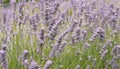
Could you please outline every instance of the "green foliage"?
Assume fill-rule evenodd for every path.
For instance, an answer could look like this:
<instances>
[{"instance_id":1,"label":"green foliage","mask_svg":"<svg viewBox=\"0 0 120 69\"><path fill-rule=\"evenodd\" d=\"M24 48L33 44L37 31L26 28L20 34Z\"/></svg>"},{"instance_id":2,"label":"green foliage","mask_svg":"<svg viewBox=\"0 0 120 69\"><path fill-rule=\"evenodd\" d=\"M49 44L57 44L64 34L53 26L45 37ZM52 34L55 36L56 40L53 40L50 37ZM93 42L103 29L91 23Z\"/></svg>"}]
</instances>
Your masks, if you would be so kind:
<instances>
[{"instance_id":1,"label":"green foliage","mask_svg":"<svg viewBox=\"0 0 120 69\"><path fill-rule=\"evenodd\" d=\"M9 0L4 0L3 3L9 3L11 1Z\"/></svg>"},{"instance_id":2,"label":"green foliage","mask_svg":"<svg viewBox=\"0 0 120 69\"><path fill-rule=\"evenodd\" d=\"M3 0L3 4L8 3L11 1L9 0ZM16 0L16 2L17 2L21 0ZM27 1L29 0L25 0Z\"/></svg>"}]
</instances>

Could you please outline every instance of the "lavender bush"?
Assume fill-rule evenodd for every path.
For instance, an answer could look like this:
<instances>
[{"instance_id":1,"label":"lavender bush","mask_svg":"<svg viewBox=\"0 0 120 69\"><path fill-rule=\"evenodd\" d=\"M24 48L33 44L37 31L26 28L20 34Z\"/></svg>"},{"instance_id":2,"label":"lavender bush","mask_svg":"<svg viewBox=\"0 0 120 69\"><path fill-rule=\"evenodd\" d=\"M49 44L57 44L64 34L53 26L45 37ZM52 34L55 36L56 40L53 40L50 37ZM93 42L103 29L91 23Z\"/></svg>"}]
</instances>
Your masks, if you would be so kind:
<instances>
[{"instance_id":1,"label":"lavender bush","mask_svg":"<svg viewBox=\"0 0 120 69\"><path fill-rule=\"evenodd\" d=\"M4 4L0 3L0 36L1 41L0 42L1 46L0 47L0 69L120 69L120 37L120 5L119 7L120 2L116 0L83 0L40 0L36 1L34 0L26 2L26 0L22 0L17 2L14 0L10 0L10 4Z\"/></svg>"}]
</instances>

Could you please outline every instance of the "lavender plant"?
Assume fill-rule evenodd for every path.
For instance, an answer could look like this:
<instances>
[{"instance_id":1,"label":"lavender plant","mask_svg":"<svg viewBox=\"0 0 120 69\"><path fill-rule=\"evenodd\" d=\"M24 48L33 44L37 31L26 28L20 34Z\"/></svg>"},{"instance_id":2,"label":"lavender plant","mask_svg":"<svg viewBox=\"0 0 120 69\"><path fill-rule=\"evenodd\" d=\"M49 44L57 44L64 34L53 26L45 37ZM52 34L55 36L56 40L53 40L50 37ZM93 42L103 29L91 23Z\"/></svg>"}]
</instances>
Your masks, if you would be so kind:
<instances>
[{"instance_id":1,"label":"lavender plant","mask_svg":"<svg viewBox=\"0 0 120 69\"><path fill-rule=\"evenodd\" d=\"M120 37L120 9L119 5L120 1L116 2L112 0L79 0L40 0L36 1L34 0L30 0L26 2L26 0L21 0L17 2L16 0L10 0L10 4L2 4L0 0L0 17L1 15L0 22L0 55L0 69L120 69Z\"/></svg>"}]
</instances>

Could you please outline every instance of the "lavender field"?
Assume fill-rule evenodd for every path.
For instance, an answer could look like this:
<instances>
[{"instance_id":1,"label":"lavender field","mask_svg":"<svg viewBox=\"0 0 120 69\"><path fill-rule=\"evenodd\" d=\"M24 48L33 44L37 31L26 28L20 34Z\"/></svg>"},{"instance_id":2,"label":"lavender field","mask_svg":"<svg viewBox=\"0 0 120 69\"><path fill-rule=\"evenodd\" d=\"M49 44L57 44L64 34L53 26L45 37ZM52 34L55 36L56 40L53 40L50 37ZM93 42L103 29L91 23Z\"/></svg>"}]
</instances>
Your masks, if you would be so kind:
<instances>
[{"instance_id":1,"label":"lavender field","mask_svg":"<svg viewBox=\"0 0 120 69\"><path fill-rule=\"evenodd\" d=\"M32 1L28 0L26 3L26 0L22 0L17 2L14 0L10 0L10 4L6 4L0 3L0 69L120 69L120 0L40 0L36 1L32 0Z\"/></svg>"}]
</instances>

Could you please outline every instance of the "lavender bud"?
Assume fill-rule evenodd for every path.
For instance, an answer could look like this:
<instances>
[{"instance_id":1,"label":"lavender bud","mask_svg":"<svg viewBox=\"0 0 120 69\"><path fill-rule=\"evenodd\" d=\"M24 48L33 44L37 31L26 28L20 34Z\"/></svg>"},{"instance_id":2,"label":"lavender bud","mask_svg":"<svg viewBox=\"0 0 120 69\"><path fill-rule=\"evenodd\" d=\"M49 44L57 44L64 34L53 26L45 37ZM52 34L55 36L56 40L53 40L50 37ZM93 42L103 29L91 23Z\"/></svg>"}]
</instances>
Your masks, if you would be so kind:
<instances>
[{"instance_id":1,"label":"lavender bud","mask_svg":"<svg viewBox=\"0 0 120 69\"><path fill-rule=\"evenodd\" d=\"M100 58L101 59L103 59L106 55L108 52L108 50L105 50L102 54Z\"/></svg>"},{"instance_id":2,"label":"lavender bud","mask_svg":"<svg viewBox=\"0 0 120 69\"><path fill-rule=\"evenodd\" d=\"M116 55L118 57L120 57L120 46L119 45L115 45L112 50L111 54Z\"/></svg>"},{"instance_id":3,"label":"lavender bud","mask_svg":"<svg viewBox=\"0 0 120 69\"><path fill-rule=\"evenodd\" d=\"M28 51L26 50L24 50L22 54L19 58L19 61L22 61L24 64L24 62L27 58L28 54Z\"/></svg>"},{"instance_id":4,"label":"lavender bud","mask_svg":"<svg viewBox=\"0 0 120 69\"><path fill-rule=\"evenodd\" d=\"M3 69L8 69L8 65L6 59L6 51L4 50L0 50L0 60L2 68Z\"/></svg>"},{"instance_id":5,"label":"lavender bud","mask_svg":"<svg viewBox=\"0 0 120 69\"><path fill-rule=\"evenodd\" d=\"M39 69L39 67L38 63L33 60L30 62L30 64L29 69Z\"/></svg>"},{"instance_id":6,"label":"lavender bud","mask_svg":"<svg viewBox=\"0 0 120 69\"><path fill-rule=\"evenodd\" d=\"M49 69L50 67L53 63L51 60L47 60L43 68L44 69Z\"/></svg>"}]
</instances>

